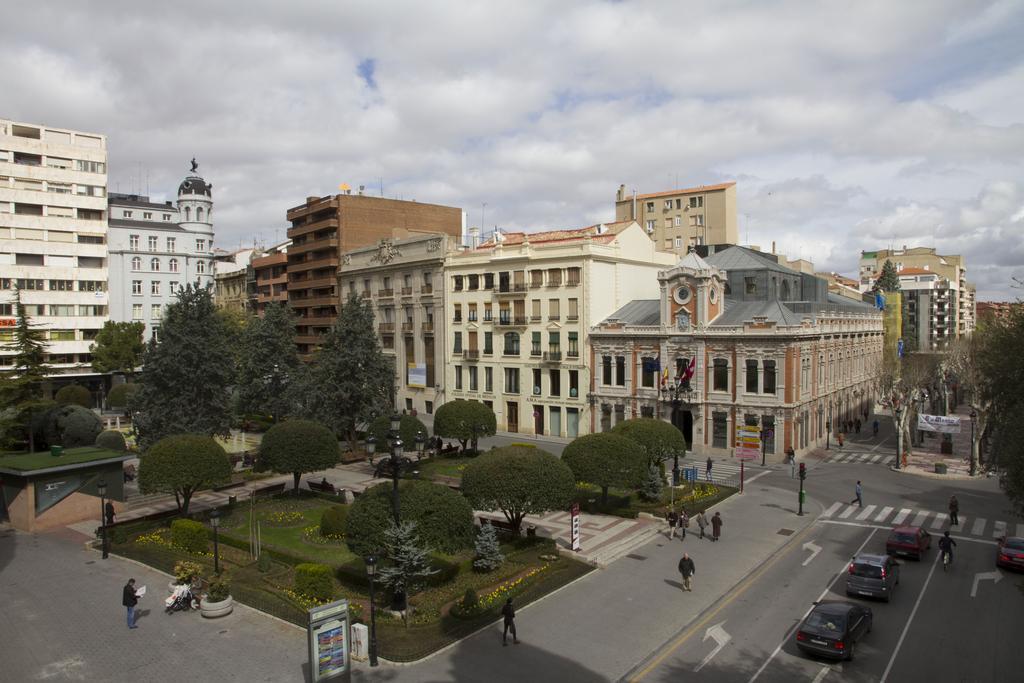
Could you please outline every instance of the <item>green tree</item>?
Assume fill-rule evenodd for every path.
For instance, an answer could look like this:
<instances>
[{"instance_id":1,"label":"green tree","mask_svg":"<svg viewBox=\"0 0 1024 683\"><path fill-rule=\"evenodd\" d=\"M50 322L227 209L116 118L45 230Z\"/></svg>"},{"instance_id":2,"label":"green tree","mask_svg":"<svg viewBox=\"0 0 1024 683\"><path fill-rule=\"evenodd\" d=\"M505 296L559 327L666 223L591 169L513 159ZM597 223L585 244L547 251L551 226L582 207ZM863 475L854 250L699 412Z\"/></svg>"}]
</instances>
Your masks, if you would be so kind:
<instances>
[{"instance_id":1,"label":"green tree","mask_svg":"<svg viewBox=\"0 0 1024 683\"><path fill-rule=\"evenodd\" d=\"M65 405L74 404L88 409L92 407L93 402L91 392L85 387L75 384L71 384L63 387L57 391L54 397L58 405Z\"/></svg>"},{"instance_id":2,"label":"green tree","mask_svg":"<svg viewBox=\"0 0 1024 683\"><path fill-rule=\"evenodd\" d=\"M231 465L225 450L210 436L185 434L164 437L145 452L140 459L138 478L140 490L144 493L173 493L181 513L187 515L192 496L199 490L227 483L231 476Z\"/></svg>"},{"instance_id":3,"label":"green tree","mask_svg":"<svg viewBox=\"0 0 1024 683\"><path fill-rule=\"evenodd\" d=\"M338 463L340 452L337 439L330 429L318 423L306 420L289 420L271 427L262 438L259 455L262 464L279 473L293 475L295 496L299 493L301 474L324 470Z\"/></svg>"},{"instance_id":4,"label":"green tree","mask_svg":"<svg viewBox=\"0 0 1024 683\"><path fill-rule=\"evenodd\" d=\"M179 290L177 301L167 307L161 327L161 342L150 342L145 355L141 379L141 387L132 403L140 446L146 448L167 436L181 433L229 436L231 420L229 391L234 375L233 356L228 344L228 335L214 305L210 287L202 288L190 285Z\"/></svg>"},{"instance_id":5,"label":"green tree","mask_svg":"<svg viewBox=\"0 0 1024 683\"><path fill-rule=\"evenodd\" d=\"M433 426L435 436L457 439L460 443L464 452L468 442L476 450L479 437L490 436L496 434L496 418L494 412L484 404L477 401L457 399L446 403L439 407L434 416Z\"/></svg>"},{"instance_id":6,"label":"green tree","mask_svg":"<svg viewBox=\"0 0 1024 683\"><path fill-rule=\"evenodd\" d=\"M291 388L299 378L303 369L295 341L295 321L286 304L274 302L267 306L263 317L253 318L241 333L241 351L238 360L237 387L241 412L245 414L270 415L276 423L290 414L291 408Z\"/></svg>"},{"instance_id":7,"label":"green tree","mask_svg":"<svg viewBox=\"0 0 1024 683\"><path fill-rule=\"evenodd\" d=\"M337 321L332 329L324 338L301 392L304 398L303 415L329 426L335 433L346 438L352 451L358 447L357 428L369 422L373 416L390 412L395 379L393 361L386 358L381 350L374 327L373 311L369 303L353 293L342 307Z\"/></svg>"},{"instance_id":8,"label":"green tree","mask_svg":"<svg viewBox=\"0 0 1024 683\"><path fill-rule=\"evenodd\" d=\"M44 409L47 403L42 397L42 385L46 377L45 355L47 346L44 333L31 321L21 300L20 289L15 289L15 310L17 321L13 333L13 339L2 347L5 351L14 353L10 371L0 375L0 406L4 407L0 414L0 435L7 444L27 443L30 452L35 450L33 430L31 426L36 413Z\"/></svg>"},{"instance_id":9,"label":"green tree","mask_svg":"<svg viewBox=\"0 0 1024 683\"><path fill-rule=\"evenodd\" d=\"M637 443L643 450L648 460L649 465L657 465L677 454L681 457L685 455L686 449L686 443L681 431L668 422L653 418L634 418L618 423L611 431L616 434L623 436Z\"/></svg>"},{"instance_id":10,"label":"green tree","mask_svg":"<svg viewBox=\"0 0 1024 683\"><path fill-rule=\"evenodd\" d=\"M132 375L141 364L145 347L143 339L145 324L141 322L122 322L106 321L96 336L95 341L90 347L93 369L101 373L122 373L126 375Z\"/></svg>"},{"instance_id":11,"label":"green tree","mask_svg":"<svg viewBox=\"0 0 1024 683\"><path fill-rule=\"evenodd\" d=\"M488 521L482 525L477 535L475 546L476 557L473 562L474 568L480 571L489 572L500 567L504 561L504 556L500 551L500 546L494 526Z\"/></svg>"},{"instance_id":12,"label":"green tree","mask_svg":"<svg viewBox=\"0 0 1024 683\"><path fill-rule=\"evenodd\" d=\"M384 533L384 548L390 564L380 568L379 575L382 582L396 595L407 596L415 593L422 589L431 575L439 572L430 565L429 549L421 542L417 533L417 523L407 520L398 526L392 521ZM409 624L409 610L405 610L404 616L406 628Z\"/></svg>"},{"instance_id":13,"label":"green tree","mask_svg":"<svg viewBox=\"0 0 1024 683\"><path fill-rule=\"evenodd\" d=\"M567 464L555 456L542 450L526 446L505 446L483 454L468 465L463 472L462 491L475 509L493 511L500 510L518 533L524 517L528 514L542 514L549 511L567 509L572 499L575 489L573 472Z\"/></svg>"},{"instance_id":14,"label":"green tree","mask_svg":"<svg viewBox=\"0 0 1024 683\"><path fill-rule=\"evenodd\" d=\"M1013 505L1018 515L1024 516L1024 425L1020 417L1024 410L1024 366L1019 359L1024 351L1024 304L1018 303L1004 319L991 321L982 332L983 337L977 349L978 371L985 376L972 387L980 395L968 398L971 404L987 404L988 416L988 427L975 436L989 444L989 452L1000 474L1000 485Z\"/></svg>"},{"instance_id":15,"label":"green tree","mask_svg":"<svg viewBox=\"0 0 1024 683\"><path fill-rule=\"evenodd\" d=\"M879 289L885 292L898 292L901 288L896 267L888 258L884 263L878 278L876 279L875 286Z\"/></svg>"},{"instance_id":16,"label":"green tree","mask_svg":"<svg viewBox=\"0 0 1024 683\"><path fill-rule=\"evenodd\" d=\"M126 408L131 405L131 402L140 388L139 384L127 382L114 385L107 396L107 403L112 407Z\"/></svg>"},{"instance_id":17,"label":"green tree","mask_svg":"<svg viewBox=\"0 0 1024 683\"><path fill-rule=\"evenodd\" d=\"M418 434L422 433L425 438L428 433L426 426L416 417L409 415L401 415L399 433L403 443L403 448L406 452L415 450L415 441ZM390 415L385 415L376 418L372 421L368 429L368 435L372 435L376 438L379 445L387 443L387 437L390 430Z\"/></svg>"},{"instance_id":18,"label":"green tree","mask_svg":"<svg viewBox=\"0 0 1024 683\"><path fill-rule=\"evenodd\" d=\"M640 497L649 502L660 501L664 484L662 474L662 470L656 465L652 464L648 466L647 475L644 481L638 491Z\"/></svg>"},{"instance_id":19,"label":"green tree","mask_svg":"<svg viewBox=\"0 0 1024 683\"><path fill-rule=\"evenodd\" d=\"M579 437L565 447L561 458L573 472L577 481L589 483L600 487L602 491L602 504L607 503L607 496L609 487L632 489L642 485L647 475L647 456L636 442L608 431Z\"/></svg>"},{"instance_id":20,"label":"green tree","mask_svg":"<svg viewBox=\"0 0 1024 683\"><path fill-rule=\"evenodd\" d=\"M94 445L99 434L103 431L101 422L98 416L91 410L75 404L54 407L46 415L44 430L47 445L61 445L67 448L73 448Z\"/></svg>"}]
</instances>

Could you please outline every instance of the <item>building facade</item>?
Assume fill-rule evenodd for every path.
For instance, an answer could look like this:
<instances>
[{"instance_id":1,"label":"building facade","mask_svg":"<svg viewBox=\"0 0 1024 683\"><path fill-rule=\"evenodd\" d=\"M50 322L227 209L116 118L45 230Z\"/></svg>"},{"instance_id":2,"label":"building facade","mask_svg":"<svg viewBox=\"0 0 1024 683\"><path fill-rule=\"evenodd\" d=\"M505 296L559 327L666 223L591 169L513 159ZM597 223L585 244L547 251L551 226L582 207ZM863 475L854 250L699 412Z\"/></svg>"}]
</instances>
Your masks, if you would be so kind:
<instances>
[{"instance_id":1,"label":"building facade","mask_svg":"<svg viewBox=\"0 0 1024 683\"><path fill-rule=\"evenodd\" d=\"M444 400L444 342L446 334L444 268L446 254L455 247L455 239L443 234L423 234L401 240L382 239L376 244L344 252L338 275L338 290L344 298L356 295L368 300L375 311L376 325L383 352L395 361L395 407L412 414L421 413L431 414Z\"/></svg>"},{"instance_id":2,"label":"building facade","mask_svg":"<svg viewBox=\"0 0 1024 683\"><path fill-rule=\"evenodd\" d=\"M871 305L829 293L825 280L781 266L769 256L734 245L702 258L693 252L657 275L659 298L632 301L591 329L593 377L589 388L594 431L606 431L622 420L648 416L669 421L681 430L693 454L729 457L736 445L736 426L757 424L765 435L764 448L767 459L780 462L789 446L798 453L825 444L829 427L836 432L845 420L867 420L865 413L873 403L876 374L881 363L883 335L881 313Z\"/></svg>"},{"instance_id":3,"label":"building facade","mask_svg":"<svg viewBox=\"0 0 1024 683\"><path fill-rule=\"evenodd\" d=\"M458 238L462 230L462 211L457 208L407 201L372 197L360 194L344 194L322 197L308 197L305 204L287 210L287 220L292 224L286 233L291 242L288 252L288 302L298 317L296 340L301 354L308 354L316 348L319 337L327 332L336 319L340 302L337 281L341 253L377 243L380 239L401 239L421 233L441 233Z\"/></svg>"},{"instance_id":4,"label":"building facade","mask_svg":"<svg viewBox=\"0 0 1024 683\"><path fill-rule=\"evenodd\" d=\"M0 119L0 341L10 341L15 321L14 297L16 287L31 319L47 336L46 362L54 374L92 375L90 346L109 315L108 284L107 141L104 135ZM12 353L0 350L0 369L13 367Z\"/></svg>"},{"instance_id":5,"label":"building facade","mask_svg":"<svg viewBox=\"0 0 1024 683\"><path fill-rule=\"evenodd\" d=\"M109 197L110 229L109 239L111 319L120 322L143 322L146 326L144 339L159 338L159 329L164 309L175 300L178 289L188 284L204 287L213 284L214 267L213 260L212 185L206 182L194 169L179 185L177 204L152 202L144 195L113 194Z\"/></svg>"},{"instance_id":6,"label":"building facade","mask_svg":"<svg viewBox=\"0 0 1024 683\"><path fill-rule=\"evenodd\" d=\"M290 244L289 240L265 250L260 255L253 258L252 263L253 274L255 282L255 295L254 312L261 318L264 314L267 304L275 302L287 305L288 298L287 289L287 249Z\"/></svg>"},{"instance_id":7,"label":"building facade","mask_svg":"<svg viewBox=\"0 0 1024 683\"><path fill-rule=\"evenodd\" d=\"M738 243L735 181L720 184L646 194L627 195L625 186L621 184L616 194L615 221L636 221L656 243L658 249L681 256L686 254L690 246Z\"/></svg>"},{"instance_id":8,"label":"building facade","mask_svg":"<svg viewBox=\"0 0 1024 683\"><path fill-rule=\"evenodd\" d=\"M255 307L256 289L255 272L252 266L253 257L257 253L255 249L242 249L233 252L214 255L214 300L218 307L245 313L252 312Z\"/></svg>"},{"instance_id":9,"label":"building facade","mask_svg":"<svg viewBox=\"0 0 1024 683\"><path fill-rule=\"evenodd\" d=\"M586 402L590 378L589 328L627 301L657 292L656 272L674 262L674 256L656 251L654 243L634 221L576 229L535 233L496 233L494 238L476 247L462 249L447 255L445 269L446 368L444 382L445 399L481 400L495 412L499 431L570 438L590 432L590 405Z\"/></svg>"}]
</instances>

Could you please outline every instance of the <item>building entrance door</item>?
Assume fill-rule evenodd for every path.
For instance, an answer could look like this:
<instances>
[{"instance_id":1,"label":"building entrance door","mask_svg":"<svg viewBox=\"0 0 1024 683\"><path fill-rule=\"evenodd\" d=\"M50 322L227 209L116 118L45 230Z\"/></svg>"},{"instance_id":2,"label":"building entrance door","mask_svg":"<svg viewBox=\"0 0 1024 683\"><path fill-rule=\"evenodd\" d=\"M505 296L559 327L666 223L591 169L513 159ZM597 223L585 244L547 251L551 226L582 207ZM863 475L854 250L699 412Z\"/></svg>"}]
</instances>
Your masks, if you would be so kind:
<instances>
[{"instance_id":1,"label":"building entrance door","mask_svg":"<svg viewBox=\"0 0 1024 683\"><path fill-rule=\"evenodd\" d=\"M509 432L514 433L518 432L518 404L514 402L508 402L506 408L506 427Z\"/></svg>"}]
</instances>

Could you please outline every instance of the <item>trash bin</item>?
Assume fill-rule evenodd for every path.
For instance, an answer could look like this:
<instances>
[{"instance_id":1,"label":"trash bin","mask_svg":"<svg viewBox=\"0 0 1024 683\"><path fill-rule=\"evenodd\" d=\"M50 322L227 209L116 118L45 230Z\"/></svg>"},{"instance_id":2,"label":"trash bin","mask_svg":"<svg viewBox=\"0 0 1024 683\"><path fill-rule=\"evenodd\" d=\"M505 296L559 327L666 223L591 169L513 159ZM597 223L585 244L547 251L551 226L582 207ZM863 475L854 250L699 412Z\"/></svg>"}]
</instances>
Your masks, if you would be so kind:
<instances>
[{"instance_id":1,"label":"trash bin","mask_svg":"<svg viewBox=\"0 0 1024 683\"><path fill-rule=\"evenodd\" d=\"M50 447L51 455L56 457L62 455L63 450L63 446L58 445L54 445Z\"/></svg>"},{"instance_id":2,"label":"trash bin","mask_svg":"<svg viewBox=\"0 0 1024 683\"><path fill-rule=\"evenodd\" d=\"M947 474L947 465L944 463L935 463L934 470L936 474Z\"/></svg>"},{"instance_id":3,"label":"trash bin","mask_svg":"<svg viewBox=\"0 0 1024 683\"><path fill-rule=\"evenodd\" d=\"M236 504L237 500L237 496L235 495L229 495L228 501L228 505L230 506L234 506Z\"/></svg>"},{"instance_id":4,"label":"trash bin","mask_svg":"<svg viewBox=\"0 0 1024 683\"><path fill-rule=\"evenodd\" d=\"M536 535L536 526L534 525L528 525L527 530L527 534L526 532L527 537L535 537Z\"/></svg>"}]
</instances>

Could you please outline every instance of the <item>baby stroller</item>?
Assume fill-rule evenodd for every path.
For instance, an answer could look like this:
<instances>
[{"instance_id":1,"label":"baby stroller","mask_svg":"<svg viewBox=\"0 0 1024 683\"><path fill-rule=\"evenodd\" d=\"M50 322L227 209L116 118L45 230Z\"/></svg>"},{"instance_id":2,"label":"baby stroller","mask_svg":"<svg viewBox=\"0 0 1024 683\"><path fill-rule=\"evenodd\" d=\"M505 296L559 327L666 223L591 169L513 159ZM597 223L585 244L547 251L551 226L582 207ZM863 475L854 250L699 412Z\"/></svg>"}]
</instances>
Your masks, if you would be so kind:
<instances>
[{"instance_id":1,"label":"baby stroller","mask_svg":"<svg viewBox=\"0 0 1024 683\"><path fill-rule=\"evenodd\" d=\"M165 601L166 613L171 613L177 611L187 611L191 609L198 609L199 603L192 590L189 585L181 584L183 585L177 585L171 594Z\"/></svg>"}]
</instances>

